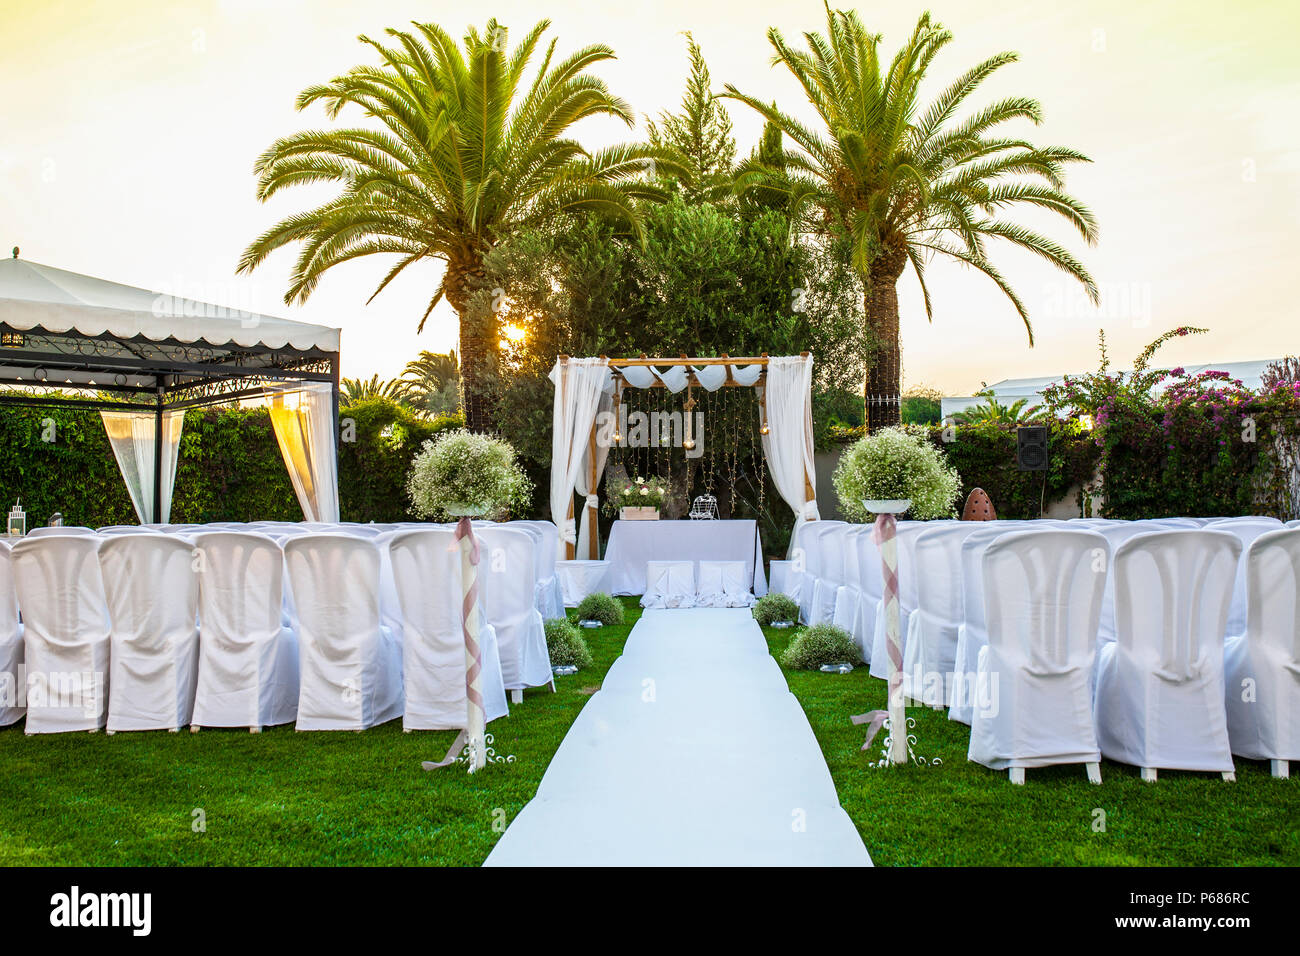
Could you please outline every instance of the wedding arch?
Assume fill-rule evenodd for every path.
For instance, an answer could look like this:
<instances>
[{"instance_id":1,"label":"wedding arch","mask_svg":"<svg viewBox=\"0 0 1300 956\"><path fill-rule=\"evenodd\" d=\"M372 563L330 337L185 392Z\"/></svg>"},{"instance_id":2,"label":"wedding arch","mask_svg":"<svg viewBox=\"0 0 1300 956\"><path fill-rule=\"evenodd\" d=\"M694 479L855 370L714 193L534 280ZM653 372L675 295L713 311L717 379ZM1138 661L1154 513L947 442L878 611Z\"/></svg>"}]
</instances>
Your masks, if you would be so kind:
<instances>
[{"instance_id":1,"label":"wedding arch","mask_svg":"<svg viewBox=\"0 0 1300 956\"><path fill-rule=\"evenodd\" d=\"M576 358L560 355L549 376L555 388L550 493L551 517L560 530L560 558L571 559L580 554L593 559L599 557L596 528L599 500L596 492L611 449L626 441L619 429L618 406L626 389L665 389L672 395L698 387L710 393L726 387L746 387L756 389L762 420L760 430L763 455L778 493L796 514L796 525L818 519L812 433L811 396L813 356L804 353L794 356L679 358ZM575 493L584 499L580 524L575 516ZM693 441L689 418L685 427L685 442Z\"/></svg>"}]
</instances>

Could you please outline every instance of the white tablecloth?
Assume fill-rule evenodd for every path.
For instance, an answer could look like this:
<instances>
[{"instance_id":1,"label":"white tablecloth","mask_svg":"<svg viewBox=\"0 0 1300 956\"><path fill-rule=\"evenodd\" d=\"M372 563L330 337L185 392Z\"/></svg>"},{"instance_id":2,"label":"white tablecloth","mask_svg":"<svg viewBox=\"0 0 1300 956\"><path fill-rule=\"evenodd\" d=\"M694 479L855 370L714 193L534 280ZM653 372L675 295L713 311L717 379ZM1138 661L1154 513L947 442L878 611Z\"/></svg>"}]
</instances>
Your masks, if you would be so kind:
<instances>
[{"instance_id":1,"label":"white tablecloth","mask_svg":"<svg viewBox=\"0 0 1300 956\"><path fill-rule=\"evenodd\" d=\"M610 566L606 584L613 595L642 595L646 589L646 563L652 560L693 560L698 581L698 562L702 560L740 560L746 564L746 585L752 585L754 595L761 596L768 591L763 571L761 545L756 524L754 520L616 520L612 526L605 557Z\"/></svg>"},{"instance_id":2,"label":"white tablecloth","mask_svg":"<svg viewBox=\"0 0 1300 956\"><path fill-rule=\"evenodd\" d=\"M608 573L608 562L599 560L568 560L556 562L556 574L560 584L565 607L576 607L587 595L600 591L609 591L605 580Z\"/></svg>"}]
</instances>

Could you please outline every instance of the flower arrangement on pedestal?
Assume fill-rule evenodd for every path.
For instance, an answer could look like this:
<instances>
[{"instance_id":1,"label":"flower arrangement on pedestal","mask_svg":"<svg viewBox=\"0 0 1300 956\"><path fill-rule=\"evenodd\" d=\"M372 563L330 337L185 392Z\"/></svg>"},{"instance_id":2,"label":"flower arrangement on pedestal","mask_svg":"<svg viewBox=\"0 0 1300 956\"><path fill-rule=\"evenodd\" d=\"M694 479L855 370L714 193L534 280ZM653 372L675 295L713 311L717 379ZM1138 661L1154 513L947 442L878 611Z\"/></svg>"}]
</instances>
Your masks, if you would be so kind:
<instances>
[{"instance_id":1,"label":"flower arrangement on pedestal","mask_svg":"<svg viewBox=\"0 0 1300 956\"><path fill-rule=\"evenodd\" d=\"M532 492L532 484L517 461L513 447L503 440L458 429L442 433L428 441L413 460L407 484L414 511L421 516L435 520L447 520L466 515L480 516L494 520L501 520L527 506Z\"/></svg>"},{"instance_id":2,"label":"flower arrangement on pedestal","mask_svg":"<svg viewBox=\"0 0 1300 956\"><path fill-rule=\"evenodd\" d=\"M670 486L667 481L656 477L644 477L637 475L622 482L606 483L606 497L608 507L623 519L657 519L660 509L670 493Z\"/></svg>"},{"instance_id":3,"label":"flower arrangement on pedestal","mask_svg":"<svg viewBox=\"0 0 1300 956\"><path fill-rule=\"evenodd\" d=\"M922 433L913 432L904 426L881 429L850 446L843 454L832 478L842 511L849 520L868 521L874 513L864 502L910 501L907 514L917 520L929 520L956 516L954 505L960 493L961 481L957 471L946 463L942 454Z\"/></svg>"}]
</instances>

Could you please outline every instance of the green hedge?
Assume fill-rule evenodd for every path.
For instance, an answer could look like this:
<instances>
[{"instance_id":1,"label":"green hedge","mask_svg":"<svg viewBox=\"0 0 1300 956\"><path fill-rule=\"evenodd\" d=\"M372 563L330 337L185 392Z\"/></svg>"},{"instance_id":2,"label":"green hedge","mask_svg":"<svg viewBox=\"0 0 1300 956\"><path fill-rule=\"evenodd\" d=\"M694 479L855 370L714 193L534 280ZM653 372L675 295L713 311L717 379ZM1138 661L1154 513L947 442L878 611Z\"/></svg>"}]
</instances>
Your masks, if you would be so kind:
<instances>
[{"instance_id":1,"label":"green hedge","mask_svg":"<svg viewBox=\"0 0 1300 956\"><path fill-rule=\"evenodd\" d=\"M1049 468L1045 473L1019 471L1016 466L1016 425L983 423L929 429L929 439L943 450L949 463L956 468L962 479L960 507L974 488L980 487L989 495L999 518L1034 519L1051 504L1064 500L1071 491L1092 479L1102 452L1088 433L1084 432L1076 420L1051 422L1049 437Z\"/></svg>"},{"instance_id":2,"label":"green hedge","mask_svg":"<svg viewBox=\"0 0 1300 956\"><path fill-rule=\"evenodd\" d=\"M8 407L0 412L0 503L6 513L20 495L31 527L45 524L53 512L62 512L66 523L97 526L137 521L98 412L75 409ZM219 408L188 411L181 439L171 515L172 522L302 520L302 515L278 449L265 408ZM446 428L460 426L458 416L426 421L387 399L368 399L343 408L344 440L339 443L339 483L343 521L390 521L413 520L404 486L411 459L426 439Z\"/></svg>"}]
</instances>

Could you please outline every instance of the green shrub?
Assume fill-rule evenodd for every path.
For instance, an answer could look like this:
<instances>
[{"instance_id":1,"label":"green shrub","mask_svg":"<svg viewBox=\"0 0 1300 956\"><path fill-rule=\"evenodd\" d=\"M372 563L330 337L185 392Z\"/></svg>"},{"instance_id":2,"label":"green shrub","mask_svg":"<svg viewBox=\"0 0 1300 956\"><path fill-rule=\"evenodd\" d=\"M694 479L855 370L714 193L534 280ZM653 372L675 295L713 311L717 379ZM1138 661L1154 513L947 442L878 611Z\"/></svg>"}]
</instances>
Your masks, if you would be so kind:
<instances>
[{"instance_id":1,"label":"green shrub","mask_svg":"<svg viewBox=\"0 0 1300 956\"><path fill-rule=\"evenodd\" d=\"M550 619L545 622L545 632L551 667L571 665L579 667L588 667L592 665L593 659L586 641L578 629L566 619Z\"/></svg>"},{"instance_id":2,"label":"green shrub","mask_svg":"<svg viewBox=\"0 0 1300 956\"><path fill-rule=\"evenodd\" d=\"M1091 481L1095 474L1101 453L1091 434L1076 420L1050 420L1042 423L1049 427L1048 470L1044 472L1020 471L1016 465L1017 425L983 423L939 426L930 429L930 440L962 477L960 497L963 502L974 488L980 487L989 495L1000 519L1031 519L1040 517L1040 512Z\"/></svg>"},{"instance_id":3,"label":"green shrub","mask_svg":"<svg viewBox=\"0 0 1300 956\"><path fill-rule=\"evenodd\" d=\"M792 669L814 670L824 665L860 660L860 654L850 635L844 629L826 624L819 624L807 628L797 634L782 656L783 665Z\"/></svg>"},{"instance_id":4,"label":"green shrub","mask_svg":"<svg viewBox=\"0 0 1300 956\"><path fill-rule=\"evenodd\" d=\"M753 610L753 615L756 621L762 626L768 626L774 622L797 621L799 612L799 605L793 599L784 594L776 592L771 592L758 599Z\"/></svg>"},{"instance_id":5,"label":"green shrub","mask_svg":"<svg viewBox=\"0 0 1300 956\"><path fill-rule=\"evenodd\" d=\"M843 513L852 521L865 521L871 518L862 502L873 499L911 499L907 514L911 519L927 520L955 516L954 503L960 491L961 480L956 470L949 465L940 451L926 440L924 428L919 435L901 426L880 430L858 441L844 452L833 475L833 482Z\"/></svg>"},{"instance_id":6,"label":"green shrub","mask_svg":"<svg viewBox=\"0 0 1300 956\"><path fill-rule=\"evenodd\" d=\"M606 625L621 625L624 621L624 613L622 605L618 600L606 593L598 592L587 595L578 605L576 611L579 620L597 620Z\"/></svg>"}]
</instances>

